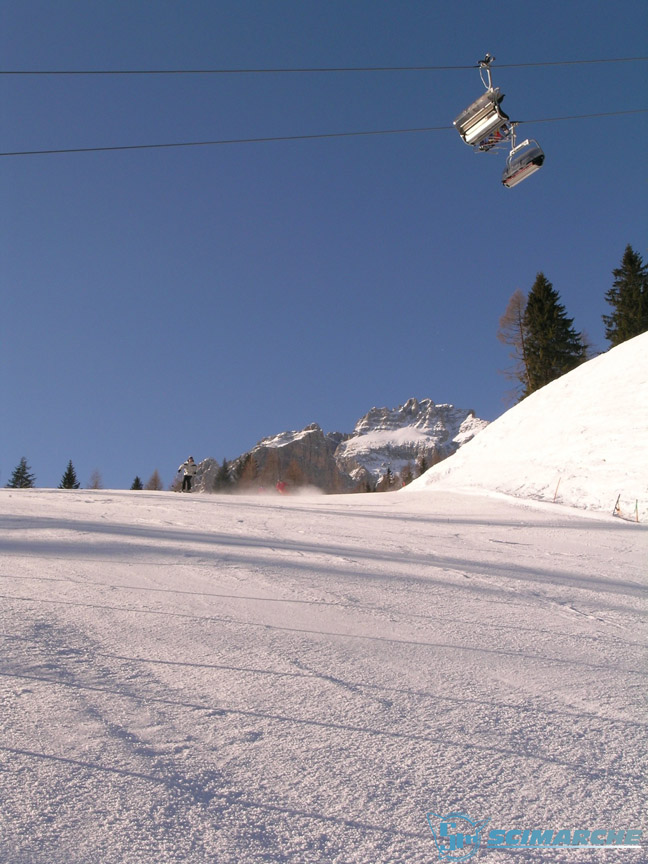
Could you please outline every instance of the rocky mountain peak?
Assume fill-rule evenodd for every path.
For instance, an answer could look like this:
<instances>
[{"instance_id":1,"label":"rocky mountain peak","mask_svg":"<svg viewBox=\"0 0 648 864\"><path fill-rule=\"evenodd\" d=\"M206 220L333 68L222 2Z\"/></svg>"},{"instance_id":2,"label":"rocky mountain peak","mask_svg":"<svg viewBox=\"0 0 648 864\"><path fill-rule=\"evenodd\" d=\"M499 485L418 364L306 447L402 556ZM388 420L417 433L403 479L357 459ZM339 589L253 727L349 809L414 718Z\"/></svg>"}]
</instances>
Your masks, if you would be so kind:
<instances>
[{"instance_id":1,"label":"rocky mountain peak","mask_svg":"<svg viewBox=\"0 0 648 864\"><path fill-rule=\"evenodd\" d=\"M283 480L290 485L314 485L326 491L344 492L362 488L373 488L385 474L417 473L417 463L430 466L449 456L487 425L486 421L478 420L472 410L458 408L448 404L436 404L429 398L420 399L411 398L397 408L375 407L358 420L352 433L324 433L319 424L313 422L301 430L284 432L263 439L250 451L235 460L238 466L254 464L254 483L265 488ZM197 487L208 489L210 481L205 470L205 483L198 481ZM215 462L209 472L215 471Z\"/></svg>"}]
</instances>

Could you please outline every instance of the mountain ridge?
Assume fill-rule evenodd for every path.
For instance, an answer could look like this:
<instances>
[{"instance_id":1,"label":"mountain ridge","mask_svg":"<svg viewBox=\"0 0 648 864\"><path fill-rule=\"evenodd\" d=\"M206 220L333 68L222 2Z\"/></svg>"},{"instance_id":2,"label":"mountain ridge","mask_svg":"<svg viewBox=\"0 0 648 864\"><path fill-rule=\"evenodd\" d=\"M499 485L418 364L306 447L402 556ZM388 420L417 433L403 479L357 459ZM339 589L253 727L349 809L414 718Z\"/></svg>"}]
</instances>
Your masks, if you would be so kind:
<instances>
[{"instance_id":1,"label":"mountain ridge","mask_svg":"<svg viewBox=\"0 0 648 864\"><path fill-rule=\"evenodd\" d=\"M431 399L410 399L395 408L373 407L357 421L351 433L333 432L325 433L318 423L312 423L299 430L285 431L263 438L250 450L230 463L243 486L273 487L279 482L286 483L288 487L315 486L327 492L372 491L386 476L391 483L404 472L413 477L417 463L424 469L450 456L488 425L488 421L480 420L472 409L462 409L446 403L437 404ZM200 491L227 491L227 485L217 490L219 466L215 460L207 459L200 462L195 488Z\"/></svg>"}]
</instances>

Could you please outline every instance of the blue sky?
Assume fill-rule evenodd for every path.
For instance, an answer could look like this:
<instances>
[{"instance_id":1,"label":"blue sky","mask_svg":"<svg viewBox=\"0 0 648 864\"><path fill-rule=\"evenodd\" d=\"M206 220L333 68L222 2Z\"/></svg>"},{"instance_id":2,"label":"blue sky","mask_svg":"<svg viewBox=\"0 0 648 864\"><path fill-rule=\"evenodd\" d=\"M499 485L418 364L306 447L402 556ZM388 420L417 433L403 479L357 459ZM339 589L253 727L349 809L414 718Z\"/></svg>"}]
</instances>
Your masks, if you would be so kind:
<instances>
[{"instance_id":1,"label":"blue sky","mask_svg":"<svg viewBox=\"0 0 648 864\"><path fill-rule=\"evenodd\" d=\"M515 288L527 291L541 269L559 292L568 313L601 351L607 348L600 316L609 310L603 297L628 242L647 259L645 160L648 114L527 124L519 132L537 138L547 154L544 169L511 191L499 184L505 154L473 154L453 130L379 136L132 151L2 157L1 486L24 455L42 487L57 485L70 458L84 486L97 468L106 487L127 488L136 474L147 480L156 467L167 485L186 456L233 459L267 435L317 422L327 431L348 431L371 406L397 406L413 396L473 409L487 420L505 411L507 351L496 339L498 320ZM503 107L514 119L531 120L647 107L647 62L497 68L501 65L646 56L648 9L644 1L512 3L303 0L44 2L7 0L2 7L0 25L1 70L260 68L472 65L488 51L495 56L494 81L506 95ZM155 76L1 76L1 152L184 142L445 126L484 90L476 70L445 71Z\"/></svg>"}]
</instances>

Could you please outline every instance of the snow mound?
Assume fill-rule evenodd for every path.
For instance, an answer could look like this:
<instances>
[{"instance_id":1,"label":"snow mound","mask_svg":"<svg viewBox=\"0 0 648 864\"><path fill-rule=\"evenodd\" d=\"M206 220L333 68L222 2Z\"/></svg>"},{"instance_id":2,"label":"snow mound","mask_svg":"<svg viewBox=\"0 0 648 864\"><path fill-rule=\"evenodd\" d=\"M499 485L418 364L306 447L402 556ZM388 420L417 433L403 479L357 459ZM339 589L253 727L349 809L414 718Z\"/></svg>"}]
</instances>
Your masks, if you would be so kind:
<instances>
[{"instance_id":1,"label":"snow mound","mask_svg":"<svg viewBox=\"0 0 648 864\"><path fill-rule=\"evenodd\" d=\"M578 508L605 511L643 522L648 521L648 336L647 332L597 357L534 393L496 420L456 453L408 486L407 491L425 488L474 489L493 491L518 497L552 501Z\"/></svg>"}]
</instances>

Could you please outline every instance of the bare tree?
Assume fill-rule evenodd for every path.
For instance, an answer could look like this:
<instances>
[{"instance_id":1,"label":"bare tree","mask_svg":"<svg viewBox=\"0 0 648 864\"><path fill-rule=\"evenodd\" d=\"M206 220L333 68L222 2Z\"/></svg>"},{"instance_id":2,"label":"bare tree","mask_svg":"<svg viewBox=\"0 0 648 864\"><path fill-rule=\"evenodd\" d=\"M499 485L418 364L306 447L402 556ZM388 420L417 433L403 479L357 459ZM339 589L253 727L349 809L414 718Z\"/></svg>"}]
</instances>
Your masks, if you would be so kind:
<instances>
[{"instance_id":1,"label":"bare tree","mask_svg":"<svg viewBox=\"0 0 648 864\"><path fill-rule=\"evenodd\" d=\"M518 382L513 390L508 394L511 401L519 401L528 387L529 382L527 368L526 345L526 332L524 324L524 319L527 303L527 297L520 289L516 289L509 301L504 314L500 317L497 337L500 342L511 347L509 357L515 362L512 368L501 371L507 378Z\"/></svg>"},{"instance_id":2,"label":"bare tree","mask_svg":"<svg viewBox=\"0 0 648 864\"><path fill-rule=\"evenodd\" d=\"M401 473L401 477L403 486L409 485L413 481L414 477L413 468L411 463L407 463L403 469Z\"/></svg>"},{"instance_id":3,"label":"bare tree","mask_svg":"<svg viewBox=\"0 0 648 864\"><path fill-rule=\"evenodd\" d=\"M161 491L164 487L158 471L156 468L153 473L145 485L143 489L150 491Z\"/></svg>"},{"instance_id":4,"label":"bare tree","mask_svg":"<svg viewBox=\"0 0 648 864\"><path fill-rule=\"evenodd\" d=\"M238 458L234 464L234 484L242 490L250 488L257 482L258 485L259 467L256 459L249 452Z\"/></svg>"},{"instance_id":5,"label":"bare tree","mask_svg":"<svg viewBox=\"0 0 648 864\"><path fill-rule=\"evenodd\" d=\"M89 489L99 490L104 488L101 475L98 469L95 469L92 473L88 485Z\"/></svg>"}]
</instances>

